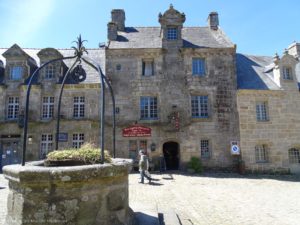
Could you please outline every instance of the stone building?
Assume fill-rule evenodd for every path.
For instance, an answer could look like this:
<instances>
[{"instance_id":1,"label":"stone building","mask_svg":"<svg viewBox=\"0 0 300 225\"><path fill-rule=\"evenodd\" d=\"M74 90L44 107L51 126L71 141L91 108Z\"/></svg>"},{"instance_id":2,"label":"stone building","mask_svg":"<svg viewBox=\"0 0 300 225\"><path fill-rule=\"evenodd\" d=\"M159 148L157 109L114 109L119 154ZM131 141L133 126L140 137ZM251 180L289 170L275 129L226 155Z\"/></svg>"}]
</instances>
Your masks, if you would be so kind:
<instances>
[{"instance_id":1,"label":"stone building","mask_svg":"<svg viewBox=\"0 0 300 225\"><path fill-rule=\"evenodd\" d=\"M298 97L299 91L295 68L297 61L295 56L299 53L299 45L295 44L280 58L248 56L236 53L236 47L220 28L218 15L215 11L209 14L207 27L184 27L185 15L171 7L158 17L159 27L126 27L124 10L111 10L111 21L107 24L108 41L105 47L94 49L87 49L90 57L100 63L115 92L117 128L116 136L117 156L136 159L139 149L147 151L154 167L159 167L160 157L164 156L167 169L183 169L192 156L200 157L205 167L231 168L239 157L231 154L231 145L239 145L248 170L265 169L291 170L296 171L300 164L294 162L299 156L297 137L299 127L297 123ZM19 119L24 107L25 97L28 80L33 71L44 62L50 59L73 54L72 49L22 49L17 44L8 49L0 49L0 134L2 165L20 161L22 134L22 124ZM63 97L61 133L63 138L59 143L59 148L78 147L85 142L97 143L99 135L99 96L100 90L99 79L94 71L86 65L82 65L87 73L87 78L82 84L68 78ZM40 159L55 147L55 132L57 101L62 78L73 61L66 61L48 66L34 82L31 97L28 152L28 160ZM112 103L107 97L106 148L111 150L112 130L111 125ZM268 160L260 160L263 155L264 149L268 152ZM292 79L285 79L283 73ZM294 159L288 158L293 153Z\"/></svg>"}]
</instances>

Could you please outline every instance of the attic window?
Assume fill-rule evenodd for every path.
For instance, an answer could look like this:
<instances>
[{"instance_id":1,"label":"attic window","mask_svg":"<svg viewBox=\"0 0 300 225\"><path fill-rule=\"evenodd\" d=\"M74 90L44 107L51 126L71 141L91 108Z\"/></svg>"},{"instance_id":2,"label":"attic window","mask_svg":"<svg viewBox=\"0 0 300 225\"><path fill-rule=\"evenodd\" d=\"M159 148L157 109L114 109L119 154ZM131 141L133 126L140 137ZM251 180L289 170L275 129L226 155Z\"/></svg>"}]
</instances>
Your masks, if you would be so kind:
<instances>
[{"instance_id":1,"label":"attic window","mask_svg":"<svg viewBox=\"0 0 300 225\"><path fill-rule=\"evenodd\" d=\"M283 67L283 79L288 80L292 80L292 72L291 68L287 67Z\"/></svg>"},{"instance_id":2,"label":"attic window","mask_svg":"<svg viewBox=\"0 0 300 225\"><path fill-rule=\"evenodd\" d=\"M23 70L22 66L13 66L12 68L11 66L10 73L10 79L13 80L18 80L22 79L22 76Z\"/></svg>"},{"instance_id":3,"label":"attic window","mask_svg":"<svg viewBox=\"0 0 300 225\"><path fill-rule=\"evenodd\" d=\"M177 40L178 36L177 28L173 27L169 27L168 29L167 27L167 39L170 40Z\"/></svg>"}]
</instances>

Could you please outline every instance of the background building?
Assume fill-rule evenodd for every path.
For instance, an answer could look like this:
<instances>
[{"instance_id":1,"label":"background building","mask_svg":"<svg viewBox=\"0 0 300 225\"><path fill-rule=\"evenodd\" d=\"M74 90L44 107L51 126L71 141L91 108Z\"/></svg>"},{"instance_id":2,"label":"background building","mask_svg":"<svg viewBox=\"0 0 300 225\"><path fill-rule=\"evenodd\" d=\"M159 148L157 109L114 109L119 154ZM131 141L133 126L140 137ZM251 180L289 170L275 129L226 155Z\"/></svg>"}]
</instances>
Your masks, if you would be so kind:
<instances>
[{"instance_id":1,"label":"background building","mask_svg":"<svg viewBox=\"0 0 300 225\"><path fill-rule=\"evenodd\" d=\"M248 170L299 170L300 157L297 143L300 126L297 122L299 91L295 68L297 63L296 56L299 52L299 44L294 44L281 58L259 57L236 54L236 47L220 28L218 15L215 11L209 14L207 27L184 27L185 15L171 7L158 17L159 27L129 27L125 25L125 11L118 9L111 11L111 21L107 24L108 34L108 43L104 48L88 49L89 56L101 64L114 89L116 101L117 129L117 157L136 158L139 150L146 150L154 165L158 167L161 155L165 157L167 169L183 169L192 156L200 157L205 167L213 167L232 168L238 156L233 156L230 150L232 143L240 144L242 156ZM2 160L2 165L19 162L20 158L20 151L22 136L20 117L24 108L25 94L29 76L40 65L47 60L73 54L72 49L23 49L15 45L8 49L0 49L2 63L0 67L0 137ZM87 79L81 84L69 78L63 97L61 132L65 138L65 142L60 142L58 147L78 147L85 142L97 143L99 135L99 95L100 91L99 78L86 64ZM62 77L72 62L67 61L48 66L40 75L32 90L31 99L28 152L28 160L42 158L54 148L57 101ZM107 117L106 148L111 150L111 120L112 104L107 97Z\"/></svg>"}]
</instances>

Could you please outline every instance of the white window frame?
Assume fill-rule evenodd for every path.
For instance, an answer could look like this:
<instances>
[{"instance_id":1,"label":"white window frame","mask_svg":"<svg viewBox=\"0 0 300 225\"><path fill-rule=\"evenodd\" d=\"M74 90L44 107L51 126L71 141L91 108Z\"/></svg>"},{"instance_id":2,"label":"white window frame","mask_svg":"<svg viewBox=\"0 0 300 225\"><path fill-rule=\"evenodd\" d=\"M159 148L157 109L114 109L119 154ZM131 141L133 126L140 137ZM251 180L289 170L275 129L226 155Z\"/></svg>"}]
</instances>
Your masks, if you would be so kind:
<instances>
[{"instance_id":1,"label":"white window frame","mask_svg":"<svg viewBox=\"0 0 300 225\"><path fill-rule=\"evenodd\" d=\"M55 69L54 65L50 64L48 64L45 69L45 79L50 80L50 79L54 79L55 77Z\"/></svg>"},{"instance_id":2,"label":"white window frame","mask_svg":"<svg viewBox=\"0 0 300 225\"><path fill-rule=\"evenodd\" d=\"M142 62L142 75L146 77L147 76L153 76L154 74L154 60L152 59L144 59Z\"/></svg>"},{"instance_id":3,"label":"white window frame","mask_svg":"<svg viewBox=\"0 0 300 225\"><path fill-rule=\"evenodd\" d=\"M41 135L40 150L40 158L43 159L44 159L47 154L52 150L53 150L53 135L51 134L43 134Z\"/></svg>"},{"instance_id":4,"label":"white window frame","mask_svg":"<svg viewBox=\"0 0 300 225\"><path fill-rule=\"evenodd\" d=\"M140 99L140 119L143 120L157 120L158 118L158 101L157 97L151 96L141 96Z\"/></svg>"},{"instance_id":5,"label":"white window frame","mask_svg":"<svg viewBox=\"0 0 300 225\"><path fill-rule=\"evenodd\" d=\"M205 76L206 72L205 63L205 59L203 58L192 58L192 75L195 76Z\"/></svg>"},{"instance_id":6,"label":"white window frame","mask_svg":"<svg viewBox=\"0 0 300 225\"><path fill-rule=\"evenodd\" d=\"M209 100L208 95L192 95L191 98L191 114L192 118L209 118Z\"/></svg>"},{"instance_id":7,"label":"white window frame","mask_svg":"<svg viewBox=\"0 0 300 225\"><path fill-rule=\"evenodd\" d=\"M81 147L84 143L84 133L74 133L72 139L72 147L77 149Z\"/></svg>"},{"instance_id":8,"label":"white window frame","mask_svg":"<svg viewBox=\"0 0 300 225\"><path fill-rule=\"evenodd\" d=\"M268 161L268 149L267 145L263 144L261 145L256 145L255 148L255 157L256 163L267 163Z\"/></svg>"},{"instance_id":9,"label":"white window frame","mask_svg":"<svg viewBox=\"0 0 300 225\"><path fill-rule=\"evenodd\" d=\"M268 103L266 102L257 102L256 105L256 117L257 121L262 122L269 121L268 108Z\"/></svg>"},{"instance_id":10,"label":"white window frame","mask_svg":"<svg viewBox=\"0 0 300 225\"><path fill-rule=\"evenodd\" d=\"M292 72L292 68L290 67L286 67L285 65L282 69L283 73L283 79L286 80L293 80Z\"/></svg>"},{"instance_id":11,"label":"white window frame","mask_svg":"<svg viewBox=\"0 0 300 225\"><path fill-rule=\"evenodd\" d=\"M53 117L54 111L54 97L52 96L44 96L42 100L42 119L49 119Z\"/></svg>"},{"instance_id":12,"label":"white window frame","mask_svg":"<svg viewBox=\"0 0 300 225\"><path fill-rule=\"evenodd\" d=\"M73 99L73 117L76 118L84 118L85 114L85 97L83 96L75 96Z\"/></svg>"},{"instance_id":13,"label":"white window frame","mask_svg":"<svg viewBox=\"0 0 300 225\"><path fill-rule=\"evenodd\" d=\"M21 66L11 66L10 69L10 80L16 80L14 81L21 80L23 76L23 67Z\"/></svg>"},{"instance_id":14,"label":"white window frame","mask_svg":"<svg viewBox=\"0 0 300 225\"><path fill-rule=\"evenodd\" d=\"M211 157L211 153L210 140L208 139L201 139L200 142L200 152L201 158L206 159L210 158Z\"/></svg>"},{"instance_id":15,"label":"white window frame","mask_svg":"<svg viewBox=\"0 0 300 225\"><path fill-rule=\"evenodd\" d=\"M8 96L7 111L7 119L9 120L13 120L18 118L19 114L19 97L10 96L9 98Z\"/></svg>"}]
</instances>

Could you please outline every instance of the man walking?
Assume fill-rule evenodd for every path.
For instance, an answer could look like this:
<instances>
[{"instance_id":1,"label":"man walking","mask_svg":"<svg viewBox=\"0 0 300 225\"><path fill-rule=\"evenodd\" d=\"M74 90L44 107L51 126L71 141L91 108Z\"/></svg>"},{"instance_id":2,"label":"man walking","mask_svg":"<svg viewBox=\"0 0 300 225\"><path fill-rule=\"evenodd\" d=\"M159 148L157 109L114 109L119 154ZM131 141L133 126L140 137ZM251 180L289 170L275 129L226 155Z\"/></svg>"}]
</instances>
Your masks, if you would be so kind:
<instances>
[{"instance_id":1,"label":"man walking","mask_svg":"<svg viewBox=\"0 0 300 225\"><path fill-rule=\"evenodd\" d=\"M145 154L143 150L140 150L139 154L140 156L139 164L139 168L141 179L140 183L144 183L144 177L146 177L149 181L150 184L151 182L151 177L145 174L147 173L144 172L148 171L149 165L148 159L146 154ZM150 174L149 171L148 174Z\"/></svg>"}]
</instances>

